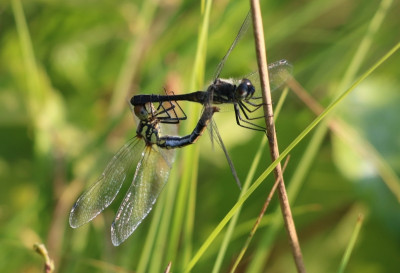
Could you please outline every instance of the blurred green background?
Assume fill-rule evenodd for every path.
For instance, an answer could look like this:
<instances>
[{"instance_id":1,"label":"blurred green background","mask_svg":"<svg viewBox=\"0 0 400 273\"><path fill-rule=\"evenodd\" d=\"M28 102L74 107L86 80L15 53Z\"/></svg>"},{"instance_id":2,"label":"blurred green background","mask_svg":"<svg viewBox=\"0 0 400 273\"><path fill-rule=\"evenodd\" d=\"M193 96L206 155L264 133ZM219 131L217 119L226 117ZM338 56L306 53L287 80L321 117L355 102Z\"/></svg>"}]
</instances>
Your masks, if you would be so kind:
<instances>
[{"instance_id":1,"label":"blurred green background","mask_svg":"<svg viewBox=\"0 0 400 273\"><path fill-rule=\"evenodd\" d=\"M174 272L181 272L209 234L234 204L239 194L223 154L217 145L213 150L207 135L195 145L200 147L198 183L193 202L195 214L191 215L193 228L189 244L187 234L170 243L167 229L165 244L157 243L146 253L146 238L151 226L154 210L126 242L116 249L110 242L110 226L118 204L114 204L87 226L74 230L68 226L68 216L72 205L83 189L95 181L105 168L107 162L128 139L135 135L135 125L127 101L134 94L163 93L163 88L179 93L189 92L192 77L204 2L196 1L24 1L14 0L0 2L0 272L43 272L42 259L31 249L35 242L44 242L59 272L162 272L171 259ZM336 272L360 214L365 218L347 267L348 272L398 272L400 265L400 197L398 176L400 172L400 69L400 56L397 52L343 100L332 117L349 137L345 140L335 132L320 127L303 140L292 152L285 176L307 272ZM293 77L324 107L399 41L399 1L321 1L286 1L262 1L268 60L288 59L294 66ZM238 272L295 272L285 230L281 225L277 198L275 198L239 267ZM249 8L247 1L221 1L212 3L205 60L204 86L211 80L216 67L233 40ZM269 177L243 206L236 229L220 268L213 267L223 237L221 235L191 271L196 272L227 272L234 262L274 180ZM216 123L240 177L243 182L264 134L237 127L232 112L216 114ZM316 117L297 96L290 92L277 121L278 140L282 150ZM222 77L240 77L257 69L252 34L250 30L229 58ZM166 192L172 184L178 186L183 169L197 167L185 163L179 149ZM269 156L265 149L256 177L269 165ZM182 103L183 108L190 113L191 103ZM198 119L198 113L189 118ZM182 135L189 132L181 128Z\"/></svg>"}]
</instances>

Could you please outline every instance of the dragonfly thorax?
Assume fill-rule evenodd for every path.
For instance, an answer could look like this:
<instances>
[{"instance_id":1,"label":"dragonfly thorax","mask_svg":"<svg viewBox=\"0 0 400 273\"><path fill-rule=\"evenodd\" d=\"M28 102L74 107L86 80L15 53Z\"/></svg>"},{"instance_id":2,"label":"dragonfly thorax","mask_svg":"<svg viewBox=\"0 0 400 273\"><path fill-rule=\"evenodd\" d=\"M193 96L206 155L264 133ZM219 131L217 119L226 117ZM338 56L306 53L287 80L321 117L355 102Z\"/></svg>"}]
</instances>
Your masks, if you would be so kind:
<instances>
[{"instance_id":1,"label":"dragonfly thorax","mask_svg":"<svg viewBox=\"0 0 400 273\"><path fill-rule=\"evenodd\" d=\"M247 100L251 98L254 95L255 89L253 85L250 80L243 78L237 87L235 91L235 99L239 101L240 100Z\"/></svg>"},{"instance_id":2,"label":"dragonfly thorax","mask_svg":"<svg viewBox=\"0 0 400 273\"><path fill-rule=\"evenodd\" d=\"M159 123L151 124L153 123L148 123L144 121L140 121L139 125L137 129L137 135L142 137L145 141L147 145L151 146L153 144L158 144L160 137L160 128Z\"/></svg>"},{"instance_id":3,"label":"dragonfly thorax","mask_svg":"<svg viewBox=\"0 0 400 273\"><path fill-rule=\"evenodd\" d=\"M136 116L137 116L139 120L139 124L137 130L137 135L143 137L147 145L156 144L160 136L160 132L159 119L155 118L154 114L154 107L151 103L144 105L138 105L134 106L134 112ZM147 110L146 105L151 109Z\"/></svg>"}]
</instances>

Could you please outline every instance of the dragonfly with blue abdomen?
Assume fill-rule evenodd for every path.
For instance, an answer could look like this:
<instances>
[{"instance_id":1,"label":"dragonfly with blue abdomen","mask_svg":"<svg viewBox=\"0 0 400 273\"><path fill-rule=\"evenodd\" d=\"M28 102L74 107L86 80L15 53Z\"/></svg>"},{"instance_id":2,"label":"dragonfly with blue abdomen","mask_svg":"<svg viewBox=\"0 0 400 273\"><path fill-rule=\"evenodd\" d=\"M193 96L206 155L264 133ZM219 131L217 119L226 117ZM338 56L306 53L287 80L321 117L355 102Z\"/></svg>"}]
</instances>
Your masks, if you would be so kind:
<instances>
[{"instance_id":1,"label":"dragonfly with blue abdomen","mask_svg":"<svg viewBox=\"0 0 400 273\"><path fill-rule=\"evenodd\" d=\"M71 227L76 228L92 220L114 201L124 183L128 178L128 172L136 166L131 185L122 201L111 227L112 243L117 246L127 239L149 213L162 189L167 181L174 157L174 148L182 147L195 143L210 123L214 137L220 144L226 156L236 181L241 186L234 167L227 153L212 117L220 109L212 104L233 104L237 122L240 126L256 130L264 130L264 128L252 122L253 118L249 115L262 106L261 96L257 95L257 90L249 79L243 79L237 82L218 78L228 56L243 35L249 23L249 14L231 46L219 65L213 82L206 90L180 95L136 95L130 101L139 122L135 137L122 147L109 163L100 178L80 196L71 210L69 220ZM196 126L191 134L182 137L162 134L161 124L168 124L172 126L187 118L177 102L180 100L194 101L204 105L202 114ZM281 86L290 75L291 66L287 61L283 60L269 66L270 77L272 85ZM177 107L182 111L183 117L176 113ZM158 107L153 106L158 102Z\"/></svg>"},{"instance_id":2,"label":"dragonfly with blue abdomen","mask_svg":"<svg viewBox=\"0 0 400 273\"><path fill-rule=\"evenodd\" d=\"M263 105L261 92L260 88L256 88L253 82L248 78L244 78L240 80L224 79L220 78L222 70L230 54L246 32L251 20L251 14L249 11L246 17L240 28L238 33L227 52L218 65L212 82L205 91L197 91L185 94L171 95L153 95L155 94L136 95L131 98L130 102L133 106L151 102L167 102L171 100L176 101L190 101L200 103L205 107L214 104L232 104L235 114L237 124L242 127L259 131L265 131L264 127L254 123L252 120L263 118L265 116L252 117L252 113L256 111ZM281 86L291 77L292 69L292 65L284 59L268 65L268 73L272 92ZM255 76L258 73L251 73Z\"/></svg>"},{"instance_id":3,"label":"dragonfly with blue abdomen","mask_svg":"<svg viewBox=\"0 0 400 273\"><path fill-rule=\"evenodd\" d=\"M160 123L178 123L180 118L169 116L168 112L174 109L175 105L165 109L155 108L151 102L141 105L136 105L133 110L139 121L135 137L122 147L109 163L100 178L80 196L71 209L69 221L71 227L76 228L92 220L113 202L127 178L130 170L136 166L132 182L117 212L111 228L112 243L117 246L128 238L151 210L156 200L167 181L174 157L174 148L180 148L195 143L200 137L210 121L214 113L218 111L218 107L209 107L205 108L196 126L191 134L182 137L178 136L162 135Z\"/></svg>"},{"instance_id":4,"label":"dragonfly with blue abdomen","mask_svg":"<svg viewBox=\"0 0 400 273\"><path fill-rule=\"evenodd\" d=\"M160 103L172 101L190 101L202 104L205 108L215 104L219 106L222 104L232 104L234 109L237 124L242 127L254 130L266 132L264 127L252 122L265 116L262 115L256 116L252 114L262 107L263 103L260 88L256 88L252 81L248 77L240 80L229 80L220 78L221 72L229 55L241 39L245 33L251 20L250 11L244 20L236 37L228 50L217 67L213 82L208 87L205 91L197 91L185 94L169 95L142 94L133 96L130 101L131 105L135 106L150 102L154 103L156 102ZM291 77L292 66L287 60L280 60L269 65L268 68L271 90L275 90L284 84ZM210 125L211 138L216 140L220 145L226 157L232 173L239 187L241 187L239 179L232 161L230 158L215 123L212 119Z\"/></svg>"},{"instance_id":5,"label":"dragonfly with blue abdomen","mask_svg":"<svg viewBox=\"0 0 400 273\"><path fill-rule=\"evenodd\" d=\"M146 95L137 95L132 97L130 102L133 106L151 102L181 101L190 101L199 103L204 105L217 104L232 104L235 112L236 121L239 126L246 128L260 131L264 131L265 128L250 121L252 120L262 118L265 116L251 117L250 114L258 110L263 105L261 96L249 79L245 78L238 80L232 80L216 78L211 85L209 85L206 91L197 91L185 94L171 95L156 95L152 94ZM285 60L280 60L269 65L268 68L270 79L271 89L274 90L283 85L290 76L292 67L290 63Z\"/></svg>"}]
</instances>

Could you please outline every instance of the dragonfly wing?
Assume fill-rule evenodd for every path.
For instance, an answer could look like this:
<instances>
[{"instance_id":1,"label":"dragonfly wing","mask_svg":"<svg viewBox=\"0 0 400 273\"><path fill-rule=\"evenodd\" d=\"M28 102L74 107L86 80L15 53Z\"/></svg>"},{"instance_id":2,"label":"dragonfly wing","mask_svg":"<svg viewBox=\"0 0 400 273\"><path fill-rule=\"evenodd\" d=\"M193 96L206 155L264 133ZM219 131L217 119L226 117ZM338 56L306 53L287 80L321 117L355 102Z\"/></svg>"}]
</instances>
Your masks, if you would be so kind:
<instances>
[{"instance_id":1,"label":"dragonfly wing","mask_svg":"<svg viewBox=\"0 0 400 273\"><path fill-rule=\"evenodd\" d=\"M283 59L283 60L278 61L270 64L268 66L269 82L270 82L271 91L275 90L284 84L291 76L293 68L291 64L287 61Z\"/></svg>"},{"instance_id":2,"label":"dragonfly wing","mask_svg":"<svg viewBox=\"0 0 400 273\"><path fill-rule=\"evenodd\" d=\"M208 129L210 133L212 144L214 143L214 139L219 145L223 151L227 160L233 176L240 190L241 188L241 184L240 180L238 176L232 160L231 159L219 133L217 126L213 118L211 121L208 127Z\"/></svg>"},{"instance_id":3,"label":"dragonfly wing","mask_svg":"<svg viewBox=\"0 0 400 273\"><path fill-rule=\"evenodd\" d=\"M174 155L174 150L162 150L158 147L152 147L155 145L145 147L143 155L137 166L133 181L119 208L111 228L112 243L116 246L120 245L124 241L128 238L142 221L150 212L156 200L167 181L171 167L172 162Z\"/></svg>"},{"instance_id":4,"label":"dragonfly wing","mask_svg":"<svg viewBox=\"0 0 400 273\"><path fill-rule=\"evenodd\" d=\"M90 221L98 215L102 211L111 204L118 193L125 180L130 168L136 164L144 148L144 141L136 137L135 137L121 148L108 164L105 170L96 182L82 194L71 209L69 221L71 227L76 228Z\"/></svg>"},{"instance_id":5,"label":"dragonfly wing","mask_svg":"<svg viewBox=\"0 0 400 273\"><path fill-rule=\"evenodd\" d=\"M277 61L268 65L268 69L270 88L271 92L272 92L283 86L292 75L293 67L287 60L282 59L282 60ZM251 81L255 88L255 93L252 99L261 101L262 96L261 93L261 87L259 75L259 71L255 71L245 76L245 77Z\"/></svg>"},{"instance_id":6,"label":"dragonfly wing","mask_svg":"<svg viewBox=\"0 0 400 273\"><path fill-rule=\"evenodd\" d=\"M214 80L220 77L221 72L224 66L227 59L232 51L235 47L236 45L241 39L246 32L251 21L251 12L249 11L246 16L246 17L241 26L238 33L227 52L218 65L214 76Z\"/></svg>"}]
</instances>

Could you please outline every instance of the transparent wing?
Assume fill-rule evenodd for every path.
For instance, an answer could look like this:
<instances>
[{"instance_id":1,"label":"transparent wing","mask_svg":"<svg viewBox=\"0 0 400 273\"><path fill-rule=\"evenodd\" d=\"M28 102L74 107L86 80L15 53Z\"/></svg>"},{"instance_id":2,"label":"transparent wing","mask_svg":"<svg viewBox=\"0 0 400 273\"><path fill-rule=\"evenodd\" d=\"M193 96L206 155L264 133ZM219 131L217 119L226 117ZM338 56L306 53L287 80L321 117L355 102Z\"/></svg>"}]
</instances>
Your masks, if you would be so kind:
<instances>
[{"instance_id":1,"label":"transparent wing","mask_svg":"<svg viewBox=\"0 0 400 273\"><path fill-rule=\"evenodd\" d=\"M284 59L277 61L268 65L268 71L271 93L277 89L286 83L286 81L292 76L293 67L287 60ZM252 82L255 88L255 93L254 98L261 98L261 91L259 75L258 71L256 71L244 77L247 78Z\"/></svg>"},{"instance_id":2,"label":"transparent wing","mask_svg":"<svg viewBox=\"0 0 400 273\"><path fill-rule=\"evenodd\" d=\"M220 75L226 61L232 51L243 36L246 32L248 28L249 24L251 20L251 14L250 10L247 14L245 19L240 28L238 33L227 52L218 65L214 76L214 80L218 78L219 78Z\"/></svg>"},{"instance_id":3,"label":"transparent wing","mask_svg":"<svg viewBox=\"0 0 400 273\"><path fill-rule=\"evenodd\" d=\"M151 210L156 200L167 181L174 156L174 150L162 150L154 145L145 147L142 158L138 165L132 183L119 208L111 228L112 243L116 246L120 245L124 241L129 237Z\"/></svg>"},{"instance_id":4,"label":"transparent wing","mask_svg":"<svg viewBox=\"0 0 400 273\"><path fill-rule=\"evenodd\" d=\"M232 160L231 159L224 144L220 135L216 124L213 118L211 121L208 127L210 134L212 144L212 146L214 142L214 138L219 145L223 151L227 160L233 176L240 190L242 189L240 180L238 176Z\"/></svg>"},{"instance_id":5,"label":"transparent wing","mask_svg":"<svg viewBox=\"0 0 400 273\"><path fill-rule=\"evenodd\" d=\"M144 141L136 137L135 137L121 148L108 164L106 168L98 180L80 196L72 208L70 213L69 222L71 227L76 228L90 221L98 215L102 211L111 204L118 193L121 187L124 182L131 167L136 165L144 148Z\"/></svg>"},{"instance_id":6,"label":"transparent wing","mask_svg":"<svg viewBox=\"0 0 400 273\"><path fill-rule=\"evenodd\" d=\"M268 71L271 90L272 91L273 91L280 87L291 77L292 73L293 67L287 60L283 59L278 61L277 61L268 65Z\"/></svg>"}]
</instances>

